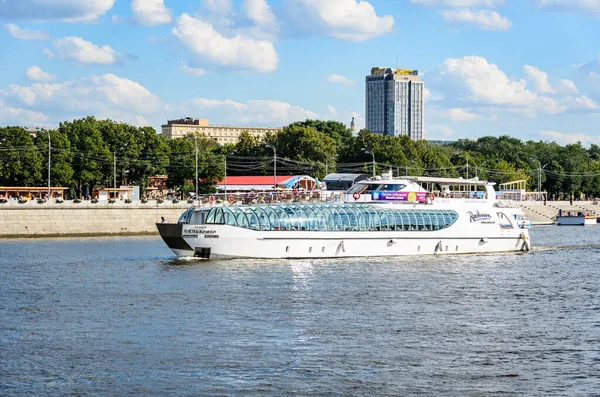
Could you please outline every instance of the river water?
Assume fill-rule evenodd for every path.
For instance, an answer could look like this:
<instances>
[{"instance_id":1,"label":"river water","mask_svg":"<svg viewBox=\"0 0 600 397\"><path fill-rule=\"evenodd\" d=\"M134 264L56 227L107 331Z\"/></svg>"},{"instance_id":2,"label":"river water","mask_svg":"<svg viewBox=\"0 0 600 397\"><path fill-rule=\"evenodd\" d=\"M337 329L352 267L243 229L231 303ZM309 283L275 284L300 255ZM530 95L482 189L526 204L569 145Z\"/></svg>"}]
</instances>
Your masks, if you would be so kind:
<instances>
[{"instance_id":1,"label":"river water","mask_svg":"<svg viewBox=\"0 0 600 397\"><path fill-rule=\"evenodd\" d=\"M304 396L369 395L386 396L433 395L456 396L600 396L600 227L533 227L531 230L535 250L527 254L327 260L211 261L177 261L158 237L0 240L0 395L145 395Z\"/></svg>"}]
</instances>

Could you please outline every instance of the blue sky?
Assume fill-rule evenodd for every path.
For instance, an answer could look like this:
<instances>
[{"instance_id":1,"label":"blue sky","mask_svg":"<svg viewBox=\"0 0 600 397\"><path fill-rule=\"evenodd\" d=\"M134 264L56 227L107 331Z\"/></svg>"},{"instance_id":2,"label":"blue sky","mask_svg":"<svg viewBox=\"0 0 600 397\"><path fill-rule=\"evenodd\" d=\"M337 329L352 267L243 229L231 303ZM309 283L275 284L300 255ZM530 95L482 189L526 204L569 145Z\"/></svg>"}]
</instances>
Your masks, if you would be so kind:
<instances>
[{"instance_id":1,"label":"blue sky","mask_svg":"<svg viewBox=\"0 0 600 397\"><path fill-rule=\"evenodd\" d=\"M280 126L308 118L334 119L348 124L353 116L364 127L364 77L374 65L418 69L427 89L425 132L426 139L453 139L506 134L523 139L600 144L600 0L129 0L1 0L0 5L0 54L4 62L0 79L0 125L55 126L61 121L89 115L159 128L167 119L189 116L209 119L210 124Z\"/></svg>"}]
</instances>

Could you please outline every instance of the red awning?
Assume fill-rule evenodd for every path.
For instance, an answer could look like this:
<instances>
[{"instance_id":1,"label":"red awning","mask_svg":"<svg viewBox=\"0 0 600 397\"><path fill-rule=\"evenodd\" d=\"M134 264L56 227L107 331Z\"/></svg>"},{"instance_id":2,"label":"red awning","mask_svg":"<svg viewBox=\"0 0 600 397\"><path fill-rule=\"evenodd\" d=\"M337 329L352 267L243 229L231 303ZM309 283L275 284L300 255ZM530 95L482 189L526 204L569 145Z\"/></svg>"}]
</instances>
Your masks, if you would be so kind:
<instances>
[{"instance_id":1,"label":"red awning","mask_svg":"<svg viewBox=\"0 0 600 397\"><path fill-rule=\"evenodd\" d=\"M268 185L273 186L274 177L272 176L227 176L227 185L233 187L236 185ZM276 180L278 184L288 179L292 178L292 176L286 175L281 176L277 175ZM224 179L217 184L220 185L224 185Z\"/></svg>"}]
</instances>

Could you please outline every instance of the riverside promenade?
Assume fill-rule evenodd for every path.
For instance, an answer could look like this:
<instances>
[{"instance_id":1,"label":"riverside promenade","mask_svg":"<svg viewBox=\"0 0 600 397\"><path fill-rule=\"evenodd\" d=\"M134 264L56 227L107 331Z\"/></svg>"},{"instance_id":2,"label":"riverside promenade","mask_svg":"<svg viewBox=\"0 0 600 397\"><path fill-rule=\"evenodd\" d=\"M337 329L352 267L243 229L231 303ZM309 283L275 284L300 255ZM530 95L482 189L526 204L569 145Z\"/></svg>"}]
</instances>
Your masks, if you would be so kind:
<instances>
[{"instance_id":1,"label":"riverside promenade","mask_svg":"<svg viewBox=\"0 0 600 397\"><path fill-rule=\"evenodd\" d=\"M152 200L145 203L134 201L130 203L119 201L112 203L101 201L94 203L90 201L83 201L76 203L68 199L61 203L54 201L50 201L40 204L33 200L22 203L15 201L9 201L0 205L0 238L40 237L98 236L121 235L148 235L157 234L155 223L160 222L164 216L166 222L176 222L181 213L191 205L186 200L175 203L166 200L162 203Z\"/></svg>"},{"instance_id":2,"label":"riverside promenade","mask_svg":"<svg viewBox=\"0 0 600 397\"><path fill-rule=\"evenodd\" d=\"M88 201L75 202L66 200L62 203L51 201L40 204L34 200L23 203L12 201L0 204L0 238L58 237L87 236L142 235L158 235L155 223L161 222L163 217L169 223L177 221L182 212L193 204L186 201L175 203L171 201L158 202L153 200L147 202L135 201L128 203L121 201L114 202L102 201L95 203ZM534 225L553 224L560 209L564 212L584 212L590 215L600 215L600 206L590 201L575 201L572 206L568 201L548 201L545 206L542 201L509 202L521 208ZM210 203L200 204L208 208Z\"/></svg>"},{"instance_id":3,"label":"riverside promenade","mask_svg":"<svg viewBox=\"0 0 600 397\"><path fill-rule=\"evenodd\" d=\"M511 204L520 207L523 211L527 218L531 220L533 224L554 224L560 209L564 213L571 212L573 215L581 211L590 215L600 216L600 206L591 201L574 201L572 206L569 201L547 201L545 205L543 201L512 201Z\"/></svg>"}]
</instances>

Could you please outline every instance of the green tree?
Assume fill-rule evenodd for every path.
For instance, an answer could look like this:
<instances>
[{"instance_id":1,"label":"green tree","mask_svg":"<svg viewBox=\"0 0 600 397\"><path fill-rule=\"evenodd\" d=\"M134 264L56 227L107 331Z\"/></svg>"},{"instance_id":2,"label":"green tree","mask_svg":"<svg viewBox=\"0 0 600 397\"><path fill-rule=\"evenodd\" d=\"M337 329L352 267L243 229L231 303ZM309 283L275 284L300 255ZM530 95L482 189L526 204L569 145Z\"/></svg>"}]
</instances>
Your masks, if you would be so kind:
<instances>
[{"instance_id":1,"label":"green tree","mask_svg":"<svg viewBox=\"0 0 600 397\"><path fill-rule=\"evenodd\" d=\"M128 162L128 183L141 186L141 193L145 194L150 176L165 174L169 161L169 153L170 155L169 143L165 137L158 135L154 129L150 127L142 127L135 130L134 137L137 143L138 151L138 155L137 160Z\"/></svg>"},{"instance_id":2,"label":"green tree","mask_svg":"<svg viewBox=\"0 0 600 397\"><path fill-rule=\"evenodd\" d=\"M41 130L37 135L35 139L35 143L43 157L42 166L46 172L43 176L47 176L46 166L48 161L48 135L50 138L52 148L51 155L51 166L50 171L51 185L58 187L72 187L74 182L73 177L74 171L71 165L73 160L73 154L68 136L58 130Z\"/></svg>"},{"instance_id":3,"label":"green tree","mask_svg":"<svg viewBox=\"0 0 600 397\"><path fill-rule=\"evenodd\" d=\"M86 117L88 118L74 120L70 122L65 122L60 124L58 130L69 138L73 158L72 167L74 172L73 176L77 196L81 197L85 189L92 190L100 183L110 180L111 171L109 171L113 162L113 156L109 149L105 144L100 130L98 121L93 117Z\"/></svg>"},{"instance_id":4,"label":"green tree","mask_svg":"<svg viewBox=\"0 0 600 397\"><path fill-rule=\"evenodd\" d=\"M33 186L40 185L42 181L42 156L35 145L30 133L23 128L19 127L0 127L0 185L9 186Z\"/></svg>"}]
</instances>

